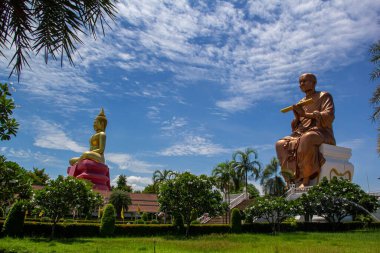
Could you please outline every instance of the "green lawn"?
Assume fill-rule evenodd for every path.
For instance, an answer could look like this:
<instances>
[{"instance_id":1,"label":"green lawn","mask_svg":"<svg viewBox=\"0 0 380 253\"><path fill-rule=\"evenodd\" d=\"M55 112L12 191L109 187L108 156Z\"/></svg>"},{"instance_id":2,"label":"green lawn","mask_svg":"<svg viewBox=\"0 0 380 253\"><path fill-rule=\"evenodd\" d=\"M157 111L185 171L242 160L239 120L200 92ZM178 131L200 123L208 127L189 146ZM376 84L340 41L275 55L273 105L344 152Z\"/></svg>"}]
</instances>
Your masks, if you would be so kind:
<instances>
[{"instance_id":1,"label":"green lawn","mask_svg":"<svg viewBox=\"0 0 380 253\"><path fill-rule=\"evenodd\" d=\"M259 234L241 234L211 235L195 237L188 239L181 237L137 237L101 238L88 238L70 239L49 241L48 239L38 239L28 238L20 239L4 238L0 239L0 253L5 252L23 252L27 253L48 252L80 253L93 252L109 253L114 252L121 253L126 252L130 253L135 252L154 252L154 245L157 253L166 252L170 253L187 252L195 253L200 252L266 252L317 253L326 252L333 253L354 252L352 253L380 252L380 231L365 231L361 232L331 233L285 233L275 236Z\"/></svg>"}]
</instances>

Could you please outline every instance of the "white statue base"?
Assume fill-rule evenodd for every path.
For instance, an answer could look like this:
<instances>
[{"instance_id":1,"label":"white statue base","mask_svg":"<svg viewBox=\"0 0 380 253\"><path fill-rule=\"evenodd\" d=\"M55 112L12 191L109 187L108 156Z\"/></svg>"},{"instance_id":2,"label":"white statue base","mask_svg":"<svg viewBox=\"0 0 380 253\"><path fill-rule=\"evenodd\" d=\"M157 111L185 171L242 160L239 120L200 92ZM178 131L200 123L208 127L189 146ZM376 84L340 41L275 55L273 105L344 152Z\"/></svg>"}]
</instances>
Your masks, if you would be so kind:
<instances>
[{"instance_id":1,"label":"white statue base","mask_svg":"<svg viewBox=\"0 0 380 253\"><path fill-rule=\"evenodd\" d=\"M354 166L349 161L352 155L351 150L352 149L332 145L326 144L322 144L320 147L320 151L324 157L326 161L322 167L319 176L312 180L311 179L310 185L317 185L325 176L329 181L334 177L343 178L352 181L354 170Z\"/></svg>"}]
</instances>

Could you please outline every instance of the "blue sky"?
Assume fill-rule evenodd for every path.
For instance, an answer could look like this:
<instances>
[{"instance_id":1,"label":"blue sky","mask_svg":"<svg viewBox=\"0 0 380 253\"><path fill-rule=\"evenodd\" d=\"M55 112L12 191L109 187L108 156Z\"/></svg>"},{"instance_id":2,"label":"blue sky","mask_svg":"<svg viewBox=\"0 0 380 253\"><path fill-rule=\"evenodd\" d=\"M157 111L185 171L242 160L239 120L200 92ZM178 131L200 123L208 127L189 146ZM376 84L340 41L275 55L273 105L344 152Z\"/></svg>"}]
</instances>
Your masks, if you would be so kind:
<instances>
[{"instance_id":1,"label":"blue sky","mask_svg":"<svg viewBox=\"0 0 380 253\"><path fill-rule=\"evenodd\" d=\"M13 82L13 94L18 107L14 114L21 125L17 137L0 143L0 153L28 169L35 167L45 168L50 176L65 175L69 159L88 149L88 139L93 134L92 122L102 106L108 118L106 156L112 180L124 173L135 189L141 189L151 181L152 172L157 169L187 170L197 174L210 174L215 165L230 159L233 152L247 147L256 148L263 166L275 155L274 143L280 138L290 133L291 113L283 114L278 111L303 97L298 87L298 76L305 72L314 72L318 78L317 89L329 91L334 97L336 112L334 128L337 145L353 148L351 162L355 165L354 181L367 190L380 191L379 157L376 152L376 125L369 120L372 109L368 102L377 82L370 82L369 74L374 67L369 62L368 46L380 39L379 13L380 3L372 0L352 1L193 1L121 0L117 5L117 20L106 29L106 36L95 39L81 35L84 44L78 46L78 53L75 57L75 66L71 66L65 59L62 69L59 62L50 61L46 66L41 56L31 57L31 69L25 68L19 83L13 78L9 80L8 61L1 57L0 82Z\"/></svg>"}]
</instances>

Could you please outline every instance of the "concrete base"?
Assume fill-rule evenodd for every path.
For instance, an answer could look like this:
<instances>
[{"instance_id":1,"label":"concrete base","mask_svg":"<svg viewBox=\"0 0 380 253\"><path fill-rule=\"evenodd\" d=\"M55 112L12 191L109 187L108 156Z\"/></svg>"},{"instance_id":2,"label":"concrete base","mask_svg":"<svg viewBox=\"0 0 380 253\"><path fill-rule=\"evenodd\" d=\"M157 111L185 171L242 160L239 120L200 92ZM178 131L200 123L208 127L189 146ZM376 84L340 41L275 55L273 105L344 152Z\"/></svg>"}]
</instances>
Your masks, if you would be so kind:
<instances>
[{"instance_id":1,"label":"concrete base","mask_svg":"<svg viewBox=\"0 0 380 253\"><path fill-rule=\"evenodd\" d=\"M333 177L344 178L352 181L353 176L354 172L354 166L348 161L351 157L352 153L351 154L351 149L342 147L335 146L327 144L322 144L320 147L320 151L323 155L326 161L322 167L319 176L311 181L310 186L318 184L325 176L330 181Z\"/></svg>"}]
</instances>

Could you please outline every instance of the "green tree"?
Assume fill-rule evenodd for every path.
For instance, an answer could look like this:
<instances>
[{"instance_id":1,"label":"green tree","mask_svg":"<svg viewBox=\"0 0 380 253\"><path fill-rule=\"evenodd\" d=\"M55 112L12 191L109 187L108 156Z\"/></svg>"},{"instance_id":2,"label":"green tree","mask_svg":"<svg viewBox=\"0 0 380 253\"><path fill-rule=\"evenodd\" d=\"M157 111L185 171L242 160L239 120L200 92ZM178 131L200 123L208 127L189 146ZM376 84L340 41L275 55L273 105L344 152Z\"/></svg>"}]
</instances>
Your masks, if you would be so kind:
<instances>
[{"instance_id":1,"label":"green tree","mask_svg":"<svg viewBox=\"0 0 380 253\"><path fill-rule=\"evenodd\" d=\"M254 198L259 197L260 193L258 189L254 186L256 185L250 184L248 184L247 188L249 196L249 198Z\"/></svg>"},{"instance_id":2,"label":"green tree","mask_svg":"<svg viewBox=\"0 0 380 253\"><path fill-rule=\"evenodd\" d=\"M27 208L28 203L24 200L22 200L14 203L8 214L2 229L2 233L7 236L14 236L21 237L23 233L23 229L25 216L25 212Z\"/></svg>"},{"instance_id":3,"label":"green tree","mask_svg":"<svg viewBox=\"0 0 380 253\"><path fill-rule=\"evenodd\" d=\"M233 208L232 210L231 227L231 232L236 233L240 233L242 229L241 222L242 219L241 218L240 210L236 208Z\"/></svg>"},{"instance_id":4,"label":"green tree","mask_svg":"<svg viewBox=\"0 0 380 253\"><path fill-rule=\"evenodd\" d=\"M185 224L187 225L186 230L186 236L188 236L192 217L194 214L198 217L205 213L209 213L210 217L222 213L222 197L218 191L214 189L213 180L205 175L197 176L185 171L184 173L179 174L173 179L167 180L160 184L158 199L161 210L167 213L171 213L175 217L182 216Z\"/></svg>"},{"instance_id":5,"label":"green tree","mask_svg":"<svg viewBox=\"0 0 380 253\"><path fill-rule=\"evenodd\" d=\"M27 58L31 52L38 54L43 51L46 64L49 58L55 59L60 56L62 65L64 54L73 65L72 55L76 49L76 44L82 43L79 34L90 33L96 38L97 34L97 26L100 24L104 34L103 24L106 23L107 17L114 18L116 10L113 0L86 1L72 0L68 1L56 0L26 0L22 1L10 0L1 0L0 5L0 49L12 50L16 51L9 63L15 62L10 75L16 72L19 78L23 67L28 64ZM4 52L0 50L0 54L5 57Z\"/></svg>"},{"instance_id":6,"label":"green tree","mask_svg":"<svg viewBox=\"0 0 380 253\"><path fill-rule=\"evenodd\" d=\"M15 104L12 98L11 99L11 94L9 90L9 87L7 83L4 84L0 83L0 140L10 140L12 134L15 137L19 126L18 122L13 118L12 117L13 111L15 108ZM0 19L0 28L1 26L1 17ZM0 42L1 40L1 35L0 37ZM1 8L0 6L0 10L1 12Z\"/></svg>"},{"instance_id":7,"label":"green tree","mask_svg":"<svg viewBox=\"0 0 380 253\"><path fill-rule=\"evenodd\" d=\"M246 192L247 194L248 178L248 173L251 173L251 177L255 180L257 180L260 176L261 169L261 165L259 161L258 160L258 155L257 153L254 149L248 148L244 151L239 150L233 153L233 160L235 163L235 167L242 178L244 178L245 182Z\"/></svg>"},{"instance_id":8,"label":"green tree","mask_svg":"<svg viewBox=\"0 0 380 253\"><path fill-rule=\"evenodd\" d=\"M37 168L33 168L33 171L28 171L28 173L29 177L32 179L32 184L35 185L40 185L42 186L46 185L48 180L50 179L49 175L45 173L45 169L44 168L40 169Z\"/></svg>"},{"instance_id":9,"label":"green tree","mask_svg":"<svg viewBox=\"0 0 380 253\"><path fill-rule=\"evenodd\" d=\"M127 179L126 175L120 175L117 180L117 184L115 189L118 190L119 190L131 193L132 192L132 188L131 186L127 184Z\"/></svg>"},{"instance_id":10,"label":"green tree","mask_svg":"<svg viewBox=\"0 0 380 253\"><path fill-rule=\"evenodd\" d=\"M116 217L115 210L114 206L111 204L107 204L104 209L103 215L101 220L100 233L101 236L112 236L114 232L115 228Z\"/></svg>"},{"instance_id":11,"label":"green tree","mask_svg":"<svg viewBox=\"0 0 380 253\"><path fill-rule=\"evenodd\" d=\"M172 179L176 176L176 172L175 172L171 170L165 170L161 171L159 170L155 170L152 177L154 188L155 186L157 192L159 188L159 185L163 182L167 180Z\"/></svg>"},{"instance_id":12,"label":"green tree","mask_svg":"<svg viewBox=\"0 0 380 253\"><path fill-rule=\"evenodd\" d=\"M212 170L212 175L215 179L217 183L218 187L224 194L224 198L229 204L230 202L230 195L231 189L233 186L233 174L235 174L235 171L232 162L227 161L225 162L220 163Z\"/></svg>"},{"instance_id":13,"label":"green tree","mask_svg":"<svg viewBox=\"0 0 380 253\"><path fill-rule=\"evenodd\" d=\"M0 206L5 207L11 206L15 200L17 196L18 199L29 199L32 195L31 181L28 175L27 176L27 171L16 163L11 161L6 161L5 157L0 155Z\"/></svg>"},{"instance_id":14,"label":"green tree","mask_svg":"<svg viewBox=\"0 0 380 253\"><path fill-rule=\"evenodd\" d=\"M370 50L371 58L371 62L375 64L375 69L372 71L371 76L371 80L375 80L380 78L380 39L379 41L371 46ZM374 108L374 111L372 115L372 119L375 121L378 121L380 117L380 84L378 84L376 88L370 101ZM380 152L380 127L379 125L378 130L377 150L379 154Z\"/></svg>"},{"instance_id":15,"label":"green tree","mask_svg":"<svg viewBox=\"0 0 380 253\"><path fill-rule=\"evenodd\" d=\"M35 206L42 211L48 217L50 217L53 223L51 236L53 239L56 225L57 222L67 214L74 212L85 215L91 214L102 202L102 199L98 193L93 192L91 184L87 181L75 178L70 176L65 178L62 176L58 176L58 178L54 180L50 180L46 186L41 190L37 191L35 195Z\"/></svg>"},{"instance_id":16,"label":"green tree","mask_svg":"<svg viewBox=\"0 0 380 253\"><path fill-rule=\"evenodd\" d=\"M121 190L115 190L114 192L113 190L110 196L109 203L110 203L115 207L117 215L117 217L120 217L121 215L121 211L123 208L125 212L128 211L128 207L131 203L131 199L129 195L130 194L126 192Z\"/></svg>"},{"instance_id":17,"label":"green tree","mask_svg":"<svg viewBox=\"0 0 380 253\"><path fill-rule=\"evenodd\" d=\"M158 192L158 191L157 187L153 184L151 184L147 185L143 190L142 193L153 194L157 194Z\"/></svg>"},{"instance_id":18,"label":"green tree","mask_svg":"<svg viewBox=\"0 0 380 253\"><path fill-rule=\"evenodd\" d=\"M279 162L277 158L273 157L270 163L270 164L267 165L262 174L261 180L260 182L263 187L265 194L273 195L274 196L282 196L285 191L286 184L281 174L281 167L279 166Z\"/></svg>"},{"instance_id":19,"label":"green tree","mask_svg":"<svg viewBox=\"0 0 380 253\"><path fill-rule=\"evenodd\" d=\"M367 194L357 185L347 180L341 178L339 179L335 177L330 181L325 178L317 185L312 187L307 193L302 195L301 201L305 214L311 215L315 214L322 217L327 221L334 224L339 223L347 216L359 214L367 214L376 210L379 206L376 197Z\"/></svg>"},{"instance_id":20,"label":"green tree","mask_svg":"<svg viewBox=\"0 0 380 253\"><path fill-rule=\"evenodd\" d=\"M288 218L296 215L300 213L302 209L301 208L298 201L291 200L289 201L281 197L273 197L267 196L265 197L261 197L257 198L254 204L246 209L245 212L247 219L248 220L252 221L259 218L262 218L266 220L271 224L273 233L279 232L279 227L281 222Z\"/></svg>"}]
</instances>

